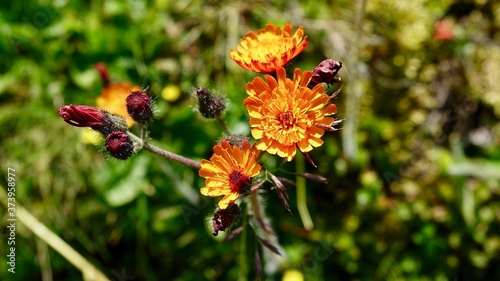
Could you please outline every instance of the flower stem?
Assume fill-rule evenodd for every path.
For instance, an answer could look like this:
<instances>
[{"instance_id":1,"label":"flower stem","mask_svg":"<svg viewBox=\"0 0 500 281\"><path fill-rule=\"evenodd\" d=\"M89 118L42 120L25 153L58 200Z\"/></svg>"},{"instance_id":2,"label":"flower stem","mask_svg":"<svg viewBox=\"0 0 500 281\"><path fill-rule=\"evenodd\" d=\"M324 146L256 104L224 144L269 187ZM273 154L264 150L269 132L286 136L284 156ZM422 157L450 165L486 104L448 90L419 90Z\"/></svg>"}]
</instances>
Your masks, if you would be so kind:
<instances>
[{"instance_id":1,"label":"flower stem","mask_svg":"<svg viewBox=\"0 0 500 281\"><path fill-rule=\"evenodd\" d=\"M350 75L350 80L354 82L349 87L349 92L346 96L346 110L344 132L342 135L342 143L343 151L350 162L354 162L358 153L358 139L359 115L361 103L361 99L364 93L364 73L362 72L363 66L361 62L360 55L363 39L363 22L366 11L367 0L359 0L358 5L356 10L354 35L356 39L350 48L350 50L346 56L351 59L346 61L346 68L349 69Z\"/></svg>"},{"instance_id":2,"label":"flower stem","mask_svg":"<svg viewBox=\"0 0 500 281\"><path fill-rule=\"evenodd\" d=\"M147 127L147 125L142 125L141 128L141 136L140 136L144 143L147 143L148 141L148 132L149 134Z\"/></svg>"},{"instance_id":3,"label":"flower stem","mask_svg":"<svg viewBox=\"0 0 500 281\"><path fill-rule=\"evenodd\" d=\"M246 281L247 279L247 272L248 270L246 258L246 254L247 232L247 224L248 216L247 212L244 212L242 222L243 229L241 233L240 248L239 262L240 266L240 273L238 279L238 281Z\"/></svg>"},{"instance_id":4,"label":"flower stem","mask_svg":"<svg viewBox=\"0 0 500 281\"><path fill-rule=\"evenodd\" d=\"M145 139L141 139L129 131L128 134L132 140L138 143L139 148L143 148L148 151L152 153L163 157L167 159L172 160L197 170L201 169L200 162L174 153L163 149L151 144L147 138L147 132L144 135L144 132L141 133L142 137L145 137Z\"/></svg>"},{"instance_id":5,"label":"flower stem","mask_svg":"<svg viewBox=\"0 0 500 281\"><path fill-rule=\"evenodd\" d=\"M228 136L232 135L231 134L224 119L219 116L217 119L221 126L222 126L224 133Z\"/></svg>"},{"instance_id":6,"label":"flower stem","mask_svg":"<svg viewBox=\"0 0 500 281\"><path fill-rule=\"evenodd\" d=\"M305 162L304 157L301 153L297 153L295 162L296 166L296 172L297 176L296 177L297 199L297 208L304 227L308 231L313 229L314 225L310 216L307 205L306 183L305 178L298 175L305 173Z\"/></svg>"},{"instance_id":7,"label":"flower stem","mask_svg":"<svg viewBox=\"0 0 500 281\"><path fill-rule=\"evenodd\" d=\"M249 224L254 230L256 235L263 247L263 254L266 258L266 266L273 272L282 266L289 263L284 250L279 243L275 232L270 225L269 220L266 216L262 201L261 195L256 191L248 196L249 198L248 202L250 219Z\"/></svg>"},{"instance_id":8,"label":"flower stem","mask_svg":"<svg viewBox=\"0 0 500 281\"><path fill-rule=\"evenodd\" d=\"M155 154L174 161L192 168L197 170L201 169L200 162L180 155L170 152L153 145L153 144L149 143L145 143L144 145L144 149L151 152Z\"/></svg>"}]
</instances>

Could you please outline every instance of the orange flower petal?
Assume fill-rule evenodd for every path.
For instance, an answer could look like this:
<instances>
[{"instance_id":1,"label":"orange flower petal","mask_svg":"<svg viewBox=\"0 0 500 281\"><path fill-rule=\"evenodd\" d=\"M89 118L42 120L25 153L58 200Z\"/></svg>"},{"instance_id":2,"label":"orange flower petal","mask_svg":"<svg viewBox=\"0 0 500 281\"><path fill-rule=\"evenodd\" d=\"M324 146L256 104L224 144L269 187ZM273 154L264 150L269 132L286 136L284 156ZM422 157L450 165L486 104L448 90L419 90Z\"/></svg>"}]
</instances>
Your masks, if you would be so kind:
<instances>
[{"instance_id":1,"label":"orange flower petal","mask_svg":"<svg viewBox=\"0 0 500 281\"><path fill-rule=\"evenodd\" d=\"M239 195L238 193L231 193L226 195L219 201L218 206L221 209L225 209L236 200Z\"/></svg>"},{"instance_id":2,"label":"orange flower petal","mask_svg":"<svg viewBox=\"0 0 500 281\"><path fill-rule=\"evenodd\" d=\"M224 209L235 201L239 195L239 192L248 189L246 180L242 181L237 181L231 180L235 173L249 179L258 175L261 170L261 166L257 164L257 155L254 148L246 141L242 143L241 148L237 146L232 146L228 141L224 141L213 147L214 155L209 160L202 160L200 164L201 168L198 174L205 179L205 186L199 190L203 195L215 197L224 195L219 204L219 208Z\"/></svg>"},{"instance_id":3,"label":"orange flower petal","mask_svg":"<svg viewBox=\"0 0 500 281\"><path fill-rule=\"evenodd\" d=\"M251 133L254 138L259 140L254 148L274 154L291 161L295 155L297 147L303 152L307 152L323 144L321 138L325 131L314 124L320 124L329 126L333 124L334 119L328 116L336 113L336 105L328 104L329 98L322 85L317 85L311 90L307 86L312 77L312 72L295 69L293 80L286 78L285 68L277 68L276 73L276 78L266 74L267 86L263 84L263 79L255 79L246 86L247 92L250 96L243 102L250 116Z\"/></svg>"},{"instance_id":4,"label":"orange flower petal","mask_svg":"<svg viewBox=\"0 0 500 281\"><path fill-rule=\"evenodd\" d=\"M273 73L277 69L285 65L292 59L301 53L307 47L308 43L307 36L304 36L304 32L303 27L299 27L296 32L292 35L293 26L290 24L286 24L281 31L280 27L270 24L266 24L265 28L257 31L257 33L250 31L240 41L238 46L234 49L230 51L230 57L239 65L248 70L263 73Z\"/></svg>"}]
</instances>

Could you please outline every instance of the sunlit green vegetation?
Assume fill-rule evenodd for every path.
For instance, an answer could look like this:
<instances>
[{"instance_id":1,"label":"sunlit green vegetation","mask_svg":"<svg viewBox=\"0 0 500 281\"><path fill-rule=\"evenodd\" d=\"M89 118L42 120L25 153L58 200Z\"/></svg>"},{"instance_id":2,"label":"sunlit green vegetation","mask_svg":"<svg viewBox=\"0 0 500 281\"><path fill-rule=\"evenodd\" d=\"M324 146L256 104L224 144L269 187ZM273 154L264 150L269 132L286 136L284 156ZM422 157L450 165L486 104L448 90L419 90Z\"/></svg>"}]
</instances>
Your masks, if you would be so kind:
<instances>
[{"instance_id":1,"label":"sunlit green vegetation","mask_svg":"<svg viewBox=\"0 0 500 281\"><path fill-rule=\"evenodd\" d=\"M307 171L329 178L327 185L307 180L307 201L315 229L306 232L297 211L295 187L289 186L291 215L283 207L274 191L262 193L267 212L285 254L279 259L261 256L266 280L281 280L295 269L307 280L500 280L500 93L500 5L495 1L392 1L372 0L350 1L141 1L2 1L0 11L0 134L1 188L7 190L7 168L16 169L16 201L113 281L125 274L138 280L253 280L257 277L254 262L255 251L264 251L251 230L225 242L213 237L208 223L217 201L200 195L198 189L204 184L197 171L144 151L124 162L103 156L101 144L90 144L81 140L85 130L67 125L56 113L63 104L94 104L104 85L94 67L99 61L107 64L113 82L128 81L148 89L156 99L157 115L150 127L150 136L156 145L197 160L209 158L223 131L216 122L201 118L195 109L193 87L204 86L224 95L229 102L225 116L231 131L249 136L248 117L241 102L246 96L244 85L258 75L239 68L228 56L245 32L262 28L266 23L302 25L311 43L289 68L313 69L325 57L344 62L340 74L344 88L336 103L343 130L324 135L324 145L310 153L319 168L307 167ZM84 280L80 271L22 224L16 223L16 274L7 271L8 238L6 200L1 205L0 280ZM284 164L280 174L294 180L294 161ZM164 99L161 91L180 88L181 96ZM281 160L266 155L269 166L278 168Z\"/></svg>"}]
</instances>

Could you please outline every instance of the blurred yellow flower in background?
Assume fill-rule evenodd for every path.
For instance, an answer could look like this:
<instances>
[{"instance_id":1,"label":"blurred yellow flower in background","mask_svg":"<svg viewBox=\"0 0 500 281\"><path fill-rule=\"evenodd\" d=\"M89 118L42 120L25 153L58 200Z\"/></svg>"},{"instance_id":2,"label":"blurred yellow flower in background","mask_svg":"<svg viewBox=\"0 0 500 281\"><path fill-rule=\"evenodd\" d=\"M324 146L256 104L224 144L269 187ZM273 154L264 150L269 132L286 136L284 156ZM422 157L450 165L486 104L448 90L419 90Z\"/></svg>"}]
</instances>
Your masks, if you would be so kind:
<instances>
[{"instance_id":1,"label":"blurred yellow flower in background","mask_svg":"<svg viewBox=\"0 0 500 281\"><path fill-rule=\"evenodd\" d=\"M166 100L171 102L175 101L180 97L181 93L181 89L176 85L172 84L168 84L162 89L161 94L162 98Z\"/></svg>"},{"instance_id":2,"label":"blurred yellow flower in background","mask_svg":"<svg viewBox=\"0 0 500 281\"><path fill-rule=\"evenodd\" d=\"M82 143L87 144L97 145L102 143L103 141L103 139L101 135L97 132L90 128L84 128L84 130L82 130L80 135L80 139Z\"/></svg>"},{"instance_id":3,"label":"blurred yellow flower in background","mask_svg":"<svg viewBox=\"0 0 500 281\"><path fill-rule=\"evenodd\" d=\"M284 272L282 279L282 281L304 281L304 277L302 273L299 271L295 269L289 269Z\"/></svg>"},{"instance_id":4,"label":"blurred yellow flower in background","mask_svg":"<svg viewBox=\"0 0 500 281\"><path fill-rule=\"evenodd\" d=\"M131 127L135 122L129 117L126 106L126 99L129 94L133 91L138 91L142 89L140 87L129 82L121 82L119 83L110 83L102 90L101 95L96 98L96 104L100 109L105 110L110 113L116 114L121 116L125 118L127 123L127 127Z\"/></svg>"},{"instance_id":5,"label":"blurred yellow flower in background","mask_svg":"<svg viewBox=\"0 0 500 281\"><path fill-rule=\"evenodd\" d=\"M307 36L304 36L304 30L301 25L292 36L292 24L286 24L283 29L272 24L267 24L264 29L258 30L257 34L252 31L248 32L241 40L237 48L230 51L230 57L240 66L248 70L261 73L274 73L276 69L285 65L304 50L308 44Z\"/></svg>"}]
</instances>

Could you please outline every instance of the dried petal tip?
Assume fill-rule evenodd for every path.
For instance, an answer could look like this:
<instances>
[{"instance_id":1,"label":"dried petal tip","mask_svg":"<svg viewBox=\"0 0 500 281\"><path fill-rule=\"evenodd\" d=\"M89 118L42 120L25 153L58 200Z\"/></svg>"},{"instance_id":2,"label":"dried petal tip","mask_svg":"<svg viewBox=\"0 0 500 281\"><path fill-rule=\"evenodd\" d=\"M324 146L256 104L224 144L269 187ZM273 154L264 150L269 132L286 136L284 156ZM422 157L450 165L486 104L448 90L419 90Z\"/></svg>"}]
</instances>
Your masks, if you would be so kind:
<instances>
[{"instance_id":1,"label":"dried petal tip","mask_svg":"<svg viewBox=\"0 0 500 281\"><path fill-rule=\"evenodd\" d=\"M342 67L342 63L331 59L326 59L321 62L314 70L312 76L312 84L317 85L315 84L325 83L328 85L332 85L338 83L341 79L336 76Z\"/></svg>"},{"instance_id":2,"label":"dried petal tip","mask_svg":"<svg viewBox=\"0 0 500 281\"><path fill-rule=\"evenodd\" d=\"M133 91L126 97L126 105L128 113L132 118L135 122L142 124L146 124L150 122L153 116L153 111L151 102L149 96L145 93L141 91Z\"/></svg>"},{"instance_id":3,"label":"dried petal tip","mask_svg":"<svg viewBox=\"0 0 500 281\"><path fill-rule=\"evenodd\" d=\"M223 97L212 93L208 90L204 88L197 88L196 93L198 98L199 106L199 110L202 116L206 118L213 119L220 118L222 113L225 109L225 102Z\"/></svg>"},{"instance_id":4,"label":"dried petal tip","mask_svg":"<svg viewBox=\"0 0 500 281\"><path fill-rule=\"evenodd\" d=\"M114 131L109 134L106 138L105 145L106 150L115 158L119 159L124 160L128 159L134 152L134 146L132 141L128 135L124 132L118 131Z\"/></svg>"},{"instance_id":5,"label":"dried petal tip","mask_svg":"<svg viewBox=\"0 0 500 281\"><path fill-rule=\"evenodd\" d=\"M275 176L273 174L269 173L269 174L278 194L278 196L280 200L284 206L287 211L291 213L291 211L290 207L288 203L288 192L285 187L283 183Z\"/></svg>"},{"instance_id":6,"label":"dried petal tip","mask_svg":"<svg viewBox=\"0 0 500 281\"><path fill-rule=\"evenodd\" d=\"M236 204L230 204L227 209L217 209L217 210L212 220L213 236L217 236L219 231L224 231L240 218L240 209L238 205Z\"/></svg>"}]
</instances>

